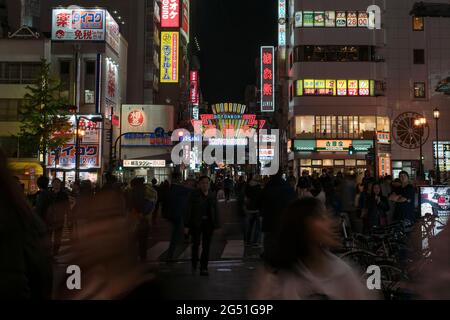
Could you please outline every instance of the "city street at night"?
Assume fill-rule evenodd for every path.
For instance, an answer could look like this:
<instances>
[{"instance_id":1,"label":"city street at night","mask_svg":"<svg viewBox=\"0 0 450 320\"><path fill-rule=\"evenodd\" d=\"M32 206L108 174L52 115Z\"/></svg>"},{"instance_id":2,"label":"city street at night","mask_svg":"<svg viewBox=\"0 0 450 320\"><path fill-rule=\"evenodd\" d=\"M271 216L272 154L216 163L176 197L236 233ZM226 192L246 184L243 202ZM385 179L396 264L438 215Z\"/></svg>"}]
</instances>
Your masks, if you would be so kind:
<instances>
[{"instance_id":1,"label":"city street at night","mask_svg":"<svg viewBox=\"0 0 450 320\"><path fill-rule=\"evenodd\" d=\"M103 309L121 318L131 318L115 308L139 311L116 301L138 301L146 316L181 319L227 317L239 319L301 317L311 305L313 316L330 311L332 316L357 314L395 317L395 312L431 312L431 307L414 303L419 300L450 300L450 0L53 0L0 0L0 304L11 300L48 302L53 314L66 318L55 308L60 304L66 313L84 312L85 304L73 308L73 301L105 300L112 305ZM344 300L352 303L326 307L309 300ZM363 307L363 313L355 312L354 306Z\"/></svg>"}]
</instances>

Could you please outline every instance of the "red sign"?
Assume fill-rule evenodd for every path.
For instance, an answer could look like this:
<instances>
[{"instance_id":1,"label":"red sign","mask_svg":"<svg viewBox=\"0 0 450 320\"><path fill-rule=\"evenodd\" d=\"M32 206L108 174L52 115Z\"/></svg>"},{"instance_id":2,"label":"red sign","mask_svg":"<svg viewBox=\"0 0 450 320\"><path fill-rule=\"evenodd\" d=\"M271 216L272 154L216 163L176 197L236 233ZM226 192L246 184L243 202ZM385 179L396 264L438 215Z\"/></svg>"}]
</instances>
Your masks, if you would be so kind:
<instances>
[{"instance_id":1,"label":"red sign","mask_svg":"<svg viewBox=\"0 0 450 320\"><path fill-rule=\"evenodd\" d=\"M112 118L112 125L115 126L119 126L119 116L115 115L113 115Z\"/></svg>"},{"instance_id":2,"label":"red sign","mask_svg":"<svg viewBox=\"0 0 450 320\"><path fill-rule=\"evenodd\" d=\"M179 0L162 0L161 3L161 27L178 28L180 19L179 20L180 9L180 5Z\"/></svg>"},{"instance_id":3,"label":"red sign","mask_svg":"<svg viewBox=\"0 0 450 320\"><path fill-rule=\"evenodd\" d=\"M128 116L128 124L135 127L142 126L144 122L144 116L143 112L138 110L133 110L135 111L131 111Z\"/></svg>"},{"instance_id":4,"label":"red sign","mask_svg":"<svg viewBox=\"0 0 450 320\"><path fill-rule=\"evenodd\" d=\"M275 107L274 98L275 94L274 87L274 47L261 47L261 112L273 112Z\"/></svg>"},{"instance_id":5,"label":"red sign","mask_svg":"<svg viewBox=\"0 0 450 320\"><path fill-rule=\"evenodd\" d=\"M190 100L192 105L194 106L198 106L199 104L199 99L198 80L198 71L190 71Z\"/></svg>"}]
</instances>

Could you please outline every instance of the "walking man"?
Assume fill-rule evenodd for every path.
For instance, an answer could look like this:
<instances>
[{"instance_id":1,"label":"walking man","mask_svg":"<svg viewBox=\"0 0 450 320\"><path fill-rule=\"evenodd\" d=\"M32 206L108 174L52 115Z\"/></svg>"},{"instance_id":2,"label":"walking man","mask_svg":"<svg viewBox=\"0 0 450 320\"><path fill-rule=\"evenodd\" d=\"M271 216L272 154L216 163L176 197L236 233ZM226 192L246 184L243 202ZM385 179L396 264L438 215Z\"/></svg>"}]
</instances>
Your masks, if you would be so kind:
<instances>
[{"instance_id":1,"label":"walking man","mask_svg":"<svg viewBox=\"0 0 450 320\"><path fill-rule=\"evenodd\" d=\"M206 176L199 177L198 185L198 189L194 190L190 196L188 202L188 206L186 212L185 223L185 227L189 228L192 236L192 269L193 273L196 271L199 259L199 253L200 239L202 243L202 252L200 260L200 275L207 276L208 274L208 266L210 246L213 233L213 231L219 227L219 222L216 195L210 191L210 179Z\"/></svg>"}]
</instances>

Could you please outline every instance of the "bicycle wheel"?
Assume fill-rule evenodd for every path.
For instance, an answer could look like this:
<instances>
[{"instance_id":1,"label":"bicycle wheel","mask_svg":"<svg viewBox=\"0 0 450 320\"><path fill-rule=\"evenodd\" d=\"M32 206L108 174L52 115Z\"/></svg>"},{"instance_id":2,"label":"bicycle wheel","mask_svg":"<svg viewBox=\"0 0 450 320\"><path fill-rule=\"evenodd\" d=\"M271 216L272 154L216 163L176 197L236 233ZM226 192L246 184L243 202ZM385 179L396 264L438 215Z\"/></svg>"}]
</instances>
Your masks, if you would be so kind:
<instances>
[{"instance_id":1,"label":"bicycle wheel","mask_svg":"<svg viewBox=\"0 0 450 320\"><path fill-rule=\"evenodd\" d=\"M340 258L355 268L359 271L361 275L366 273L367 268L371 265L374 265L377 257L375 254L369 251L363 250L353 250L355 251L350 251L340 255Z\"/></svg>"}]
</instances>

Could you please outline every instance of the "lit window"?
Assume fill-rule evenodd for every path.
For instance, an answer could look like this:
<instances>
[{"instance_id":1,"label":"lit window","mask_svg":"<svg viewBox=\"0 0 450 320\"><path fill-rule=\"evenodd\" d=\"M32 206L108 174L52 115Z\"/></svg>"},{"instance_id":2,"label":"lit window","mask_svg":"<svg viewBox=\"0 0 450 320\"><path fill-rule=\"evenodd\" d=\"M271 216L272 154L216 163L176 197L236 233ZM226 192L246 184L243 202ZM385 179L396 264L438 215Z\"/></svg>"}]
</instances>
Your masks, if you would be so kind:
<instances>
[{"instance_id":1,"label":"lit window","mask_svg":"<svg viewBox=\"0 0 450 320\"><path fill-rule=\"evenodd\" d=\"M424 31L424 18L422 17L415 17L414 15L413 20L413 31Z\"/></svg>"},{"instance_id":2,"label":"lit window","mask_svg":"<svg viewBox=\"0 0 450 320\"><path fill-rule=\"evenodd\" d=\"M415 82L414 85L414 98L424 98L426 97L425 92L425 83L423 82Z\"/></svg>"},{"instance_id":3,"label":"lit window","mask_svg":"<svg viewBox=\"0 0 450 320\"><path fill-rule=\"evenodd\" d=\"M296 134L309 134L314 133L314 116L297 116L295 121L296 127Z\"/></svg>"}]
</instances>

